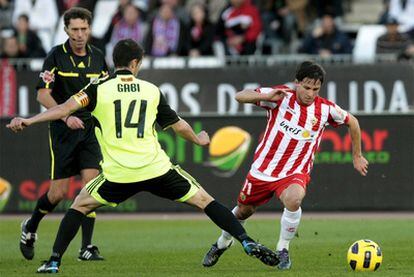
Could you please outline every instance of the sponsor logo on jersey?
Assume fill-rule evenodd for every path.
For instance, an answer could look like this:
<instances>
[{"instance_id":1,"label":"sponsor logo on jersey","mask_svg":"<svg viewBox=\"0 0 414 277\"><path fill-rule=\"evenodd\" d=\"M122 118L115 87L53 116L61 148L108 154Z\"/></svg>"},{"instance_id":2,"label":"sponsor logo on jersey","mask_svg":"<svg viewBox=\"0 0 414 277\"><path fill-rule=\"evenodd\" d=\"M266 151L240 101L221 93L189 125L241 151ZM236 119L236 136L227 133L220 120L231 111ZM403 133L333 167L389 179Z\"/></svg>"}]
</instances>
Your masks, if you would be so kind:
<instances>
[{"instance_id":1,"label":"sponsor logo on jersey","mask_svg":"<svg viewBox=\"0 0 414 277\"><path fill-rule=\"evenodd\" d=\"M288 121L283 120L279 125L284 131L290 134L293 138L298 139L310 139L314 138L315 134L312 132L303 128L298 126L292 127L289 123Z\"/></svg>"},{"instance_id":2,"label":"sponsor logo on jersey","mask_svg":"<svg viewBox=\"0 0 414 277\"><path fill-rule=\"evenodd\" d=\"M43 81L45 83L50 83L55 81L55 77L54 73L51 72L46 70L46 71L40 73L39 75L40 79L41 77Z\"/></svg>"}]
</instances>

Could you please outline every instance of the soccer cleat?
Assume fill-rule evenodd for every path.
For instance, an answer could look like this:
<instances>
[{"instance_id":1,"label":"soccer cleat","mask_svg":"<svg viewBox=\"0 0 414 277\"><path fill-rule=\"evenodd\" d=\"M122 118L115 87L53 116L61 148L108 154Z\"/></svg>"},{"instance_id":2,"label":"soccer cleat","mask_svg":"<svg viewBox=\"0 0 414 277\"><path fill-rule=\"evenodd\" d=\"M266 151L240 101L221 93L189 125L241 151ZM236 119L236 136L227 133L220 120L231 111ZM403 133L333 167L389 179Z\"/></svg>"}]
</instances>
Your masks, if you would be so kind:
<instances>
[{"instance_id":1,"label":"soccer cleat","mask_svg":"<svg viewBox=\"0 0 414 277\"><path fill-rule=\"evenodd\" d=\"M35 233L28 232L26 227L29 220L28 218L21 223L21 233L20 246L20 250L23 256L28 260L32 260L34 256L34 244L37 239L37 234Z\"/></svg>"},{"instance_id":2,"label":"soccer cleat","mask_svg":"<svg viewBox=\"0 0 414 277\"><path fill-rule=\"evenodd\" d=\"M281 270L285 270L290 269L292 264L290 259L289 257L289 253L287 249L285 248L281 249L283 250L277 251L277 254L279 258L280 262L277 267Z\"/></svg>"},{"instance_id":3,"label":"soccer cleat","mask_svg":"<svg viewBox=\"0 0 414 277\"><path fill-rule=\"evenodd\" d=\"M37 273L58 273L59 271L60 262L56 261L48 260L50 261L44 261L42 265L37 269Z\"/></svg>"},{"instance_id":4,"label":"soccer cleat","mask_svg":"<svg viewBox=\"0 0 414 277\"><path fill-rule=\"evenodd\" d=\"M232 246L233 242L233 239L230 244L225 248L221 249L218 248L217 243L214 243L210 249L206 254L203 260L203 261L202 265L205 267L210 267L215 265L218 261L220 257L226 250Z\"/></svg>"},{"instance_id":5,"label":"soccer cleat","mask_svg":"<svg viewBox=\"0 0 414 277\"><path fill-rule=\"evenodd\" d=\"M264 246L254 241L248 240L243 240L242 245L244 250L249 256L253 256L257 258L263 263L269 266L277 266L280 262L277 254L271 250Z\"/></svg>"},{"instance_id":6,"label":"soccer cleat","mask_svg":"<svg viewBox=\"0 0 414 277\"><path fill-rule=\"evenodd\" d=\"M85 248L81 249L79 255L78 260L81 261L100 261L105 259L100 255L100 253L97 246L90 245Z\"/></svg>"}]
</instances>

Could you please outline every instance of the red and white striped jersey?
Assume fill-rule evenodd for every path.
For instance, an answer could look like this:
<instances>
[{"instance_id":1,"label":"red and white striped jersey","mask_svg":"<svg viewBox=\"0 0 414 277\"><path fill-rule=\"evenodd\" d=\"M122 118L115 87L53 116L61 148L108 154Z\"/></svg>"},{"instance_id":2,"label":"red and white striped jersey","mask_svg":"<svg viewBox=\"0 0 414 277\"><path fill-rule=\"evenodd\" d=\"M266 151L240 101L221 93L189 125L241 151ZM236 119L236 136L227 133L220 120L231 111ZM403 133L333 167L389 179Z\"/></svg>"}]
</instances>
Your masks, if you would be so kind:
<instances>
[{"instance_id":1,"label":"red and white striped jersey","mask_svg":"<svg viewBox=\"0 0 414 277\"><path fill-rule=\"evenodd\" d=\"M348 122L349 118L348 113L335 104L321 97L317 96L312 104L308 106L300 105L296 100L296 90L289 90L285 97L277 102L272 102L262 101L255 104L267 110L267 116L268 120L266 129L262 139L256 149L253 163L250 170L250 174L256 178L265 181L275 181L297 173L310 174L313 164L315 153L318 148L324 130L327 125L336 127ZM269 93L273 88L262 88L255 90L261 93ZM274 88L279 88L290 89L285 86L275 86Z\"/></svg>"}]
</instances>

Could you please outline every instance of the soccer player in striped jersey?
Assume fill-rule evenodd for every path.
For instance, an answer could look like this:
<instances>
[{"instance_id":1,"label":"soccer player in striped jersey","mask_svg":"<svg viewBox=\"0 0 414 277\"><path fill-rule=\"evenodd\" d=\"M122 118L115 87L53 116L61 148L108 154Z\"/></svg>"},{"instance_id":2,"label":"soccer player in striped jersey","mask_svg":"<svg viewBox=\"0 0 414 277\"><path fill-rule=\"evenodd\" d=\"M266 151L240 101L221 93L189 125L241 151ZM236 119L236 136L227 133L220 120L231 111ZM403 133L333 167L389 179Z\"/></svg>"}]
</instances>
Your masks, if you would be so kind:
<instances>
[{"instance_id":1,"label":"soccer player in striped jersey","mask_svg":"<svg viewBox=\"0 0 414 277\"><path fill-rule=\"evenodd\" d=\"M321 87L325 78L325 72L321 66L308 60L299 65L295 78L296 89L292 89L283 85L270 88L246 89L236 94L236 100L241 103L251 103L263 108L267 111L267 126L263 137L256 149L254 159L238 198L238 204L232 211L242 224L254 213L258 207L268 202L275 194L285 206L281 219L280 235L276 250L280 260L279 269L291 269L291 261L289 257L289 244L296 233L300 222L302 212L301 203L305 195L307 186L310 180L310 174L313 164L315 153L319 146L324 129L328 124L334 127L345 125L349 128L352 144L352 151L354 168L363 176L367 175L368 163L361 153L361 134L359 124L357 119L334 103L318 96ZM204 257L203 265L207 267L215 265L219 258L232 244L233 240L230 234L224 231Z\"/></svg>"}]
</instances>

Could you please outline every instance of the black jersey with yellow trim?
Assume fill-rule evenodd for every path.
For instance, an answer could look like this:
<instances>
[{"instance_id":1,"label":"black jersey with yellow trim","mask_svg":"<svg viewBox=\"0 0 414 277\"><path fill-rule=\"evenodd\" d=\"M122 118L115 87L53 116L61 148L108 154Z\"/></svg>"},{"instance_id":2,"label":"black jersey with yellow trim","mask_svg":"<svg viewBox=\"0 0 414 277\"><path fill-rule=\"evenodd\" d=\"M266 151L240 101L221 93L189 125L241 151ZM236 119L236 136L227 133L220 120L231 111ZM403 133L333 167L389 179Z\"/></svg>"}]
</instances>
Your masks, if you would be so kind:
<instances>
[{"instance_id":1,"label":"black jersey with yellow trim","mask_svg":"<svg viewBox=\"0 0 414 277\"><path fill-rule=\"evenodd\" d=\"M48 54L43 65L42 71L39 75L39 79L36 89L44 88L53 90L51 94L55 101L59 104L63 103L73 95L77 93L90 83L102 76L107 74L108 70L103 53L97 48L91 45L87 44L86 48L87 52L85 56L79 56L73 53L68 40L63 44L55 46ZM73 114L84 120L91 119L90 112L85 109L81 109Z\"/></svg>"}]
</instances>

